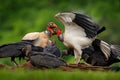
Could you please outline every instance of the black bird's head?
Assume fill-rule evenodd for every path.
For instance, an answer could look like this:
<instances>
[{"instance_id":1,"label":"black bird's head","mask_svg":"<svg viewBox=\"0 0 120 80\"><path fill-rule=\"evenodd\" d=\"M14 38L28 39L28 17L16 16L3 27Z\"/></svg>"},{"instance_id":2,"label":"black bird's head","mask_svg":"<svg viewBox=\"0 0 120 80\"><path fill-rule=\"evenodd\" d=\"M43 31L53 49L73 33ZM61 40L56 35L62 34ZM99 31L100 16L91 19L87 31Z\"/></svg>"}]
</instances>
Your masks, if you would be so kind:
<instances>
[{"instance_id":1,"label":"black bird's head","mask_svg":"<svg viewBox=\"0 0 120 80\"><path fill-rule=\"evenodd\" d=\"M54 54L55 53L57 49L56 42L55 40L52 40L52 42L46 46L43 50L43 52L50 53Z\"/></svg>"},{"instance_id":2,"label":"black bird's head","mask_svg":"<svg viewBox=\"0 0 120 80\"><path fill-rule=\"evenodd\" d=\"M100 47L101 40L97 39L96 39L92 42L92 45L94 48L95 49L101 48Z\"/></svg>"}]
</instances>

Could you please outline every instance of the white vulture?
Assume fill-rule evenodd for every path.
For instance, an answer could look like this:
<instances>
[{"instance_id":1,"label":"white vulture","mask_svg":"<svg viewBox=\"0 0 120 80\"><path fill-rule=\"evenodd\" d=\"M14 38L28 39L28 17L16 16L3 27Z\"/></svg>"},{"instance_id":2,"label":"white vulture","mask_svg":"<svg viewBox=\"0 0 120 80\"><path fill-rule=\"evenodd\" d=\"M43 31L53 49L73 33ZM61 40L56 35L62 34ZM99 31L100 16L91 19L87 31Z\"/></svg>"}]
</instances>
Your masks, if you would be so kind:
<instances>
[{"instance_id":1,"label":"white vulture","mask_svg":"<svg viewBox=\"0 0 120 80\"><path fill-rule=\"evenodd\" d=\"M56 34L54 31L55 28L56 30L57 26L55 23L52 22L51 21L48 25L46 30L42 32L31 32L26 34L22 39L22 40L31 41L32 41L34 46L38 46L43 48L51 42L50 39L50 37Z\"/></svg>"},{"instance_id":2,"label":"white vulture","mask_svg":"<svg viewBox=\"0 0 120 80\"><path fill-rule=\"evenodd\" d=\"M63 34L63 38L59 38L63 40L60 40L64 42L63 43L66 47L73 48L74 50L75 59L75 63L79 63L80 60L82 55L82 50L80 49L83 49L91 45L92 41L93 42L97 35L98 34L104 30L105 30L105 27L100 28L91 18L85 15L78 13L68 12L65 12L61 13L57 13L55 16L56 18L62 22L65 28L65 30Z\"/></svg>"}]
</instances>

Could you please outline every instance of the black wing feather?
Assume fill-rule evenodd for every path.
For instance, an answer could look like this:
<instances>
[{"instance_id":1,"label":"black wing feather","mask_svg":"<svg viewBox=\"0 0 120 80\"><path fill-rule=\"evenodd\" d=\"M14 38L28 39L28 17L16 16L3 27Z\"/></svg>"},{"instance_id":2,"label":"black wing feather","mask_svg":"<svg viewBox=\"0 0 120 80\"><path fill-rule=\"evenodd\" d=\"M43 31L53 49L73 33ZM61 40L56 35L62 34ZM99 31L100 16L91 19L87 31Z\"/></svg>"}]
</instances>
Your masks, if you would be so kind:
<instances>
[{"instance_id":1,"label":"black wing feather","mask_svg":"<svg viewBox=\"0 0 120 80\"><path fill-rule=\"evenodd\" d=\"M34 47L31 43L32 42L25 41L21 41L19 42L13 43L1 45L0 48L0 58L9 57L17 57L21 55L22 53L22 47L23 49L26 45L30 44L28 45L32 45L33 48L31 49L34 51L43 51L43 48L38 47Z\"/></svg>"},{"instance_id":2,"label":"black wing feather","mask_svg":"<svg viewBox=\"0 0 120 80\"><path fill-rule=\"evenodd\" d=\"M19 48L20 50L23 46L18 45L14 44L10 44L8 45L4 45L0 47L0 56L1 58L8 57L17 56L21 54L21 50L20 52Z\"/></svg>"},{"instance_id":3,"label":"black wing feather","mask_svg":"<svg viewBox=\"0 0 120 80\"><path fill-rule=\"evenodd\" d=\"M48 54L43 55L39 54L40 55L35 55L30 57L30 60L33 65L39 68L43 67L50 68L55 68L61 66L65 66L66 64L64 61L54 57L47 55Z\"/></svg>"},{"instance_id":4,"label":"black wing feather","mask_svg":"<svg viewBox=\"0 0 120 80\"><path fill-rule=\"evenodd\" d=\"M72 21L74 22L78 25L84 29L85 29L85 31L87 35L88 38L92 38L96 36L99 29L99 26L94 22L93 22L91 18L85 15L81 14L75 13L76 15L74 20Z\"/></svg>"}]
</instances>

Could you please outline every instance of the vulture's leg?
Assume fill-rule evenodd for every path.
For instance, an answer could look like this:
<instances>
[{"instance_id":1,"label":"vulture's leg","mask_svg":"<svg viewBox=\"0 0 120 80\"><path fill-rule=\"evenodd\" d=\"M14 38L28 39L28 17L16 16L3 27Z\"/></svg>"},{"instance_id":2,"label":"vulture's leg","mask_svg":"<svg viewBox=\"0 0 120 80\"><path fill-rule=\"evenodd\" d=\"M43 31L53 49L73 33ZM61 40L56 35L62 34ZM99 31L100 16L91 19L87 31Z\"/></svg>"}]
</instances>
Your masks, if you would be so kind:
<instances>
[{"instance_id":1,"label":"vulture's leg","mask_svg":"<svg viewBox=\"0 0 120 80\"><path fill-rule=\"evenodd\" d=\"M78 64L80 61L82 55L82 51L79 47L79 50L75 49L74 50L75 60L75 64Z\"/></svg>"},{"instance_id":2,"label":"vulture's leg","mask_svg":"<svg viewBox=\"0 0 120 80\"><path fill-rule=\"evenodd\" d=\"M13 66L18 66L18 65L15 60L15 57L11 57L11 62L15 65Z\"/></svg>"}]
</instances>

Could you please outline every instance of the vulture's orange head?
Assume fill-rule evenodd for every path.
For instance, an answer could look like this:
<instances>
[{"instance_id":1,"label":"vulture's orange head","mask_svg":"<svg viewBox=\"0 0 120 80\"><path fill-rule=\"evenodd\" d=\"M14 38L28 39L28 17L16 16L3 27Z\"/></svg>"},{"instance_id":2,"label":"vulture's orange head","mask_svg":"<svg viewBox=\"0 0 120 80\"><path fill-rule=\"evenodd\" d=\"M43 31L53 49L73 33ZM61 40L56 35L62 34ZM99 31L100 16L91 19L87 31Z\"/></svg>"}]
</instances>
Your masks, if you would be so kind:
<instances>
[{"instance_id":1,"label":"vulture's orange head","mask_svg":"<svg viewBox=\"0 0 120 80\"><path fill-rule=\"evenodd\" d=\"M47 27L47 30L50 31L52 37L53 34L54 35L58 35L62 33L62 31L54 22L50 22Z\"/></svg>"}]
</instances>

